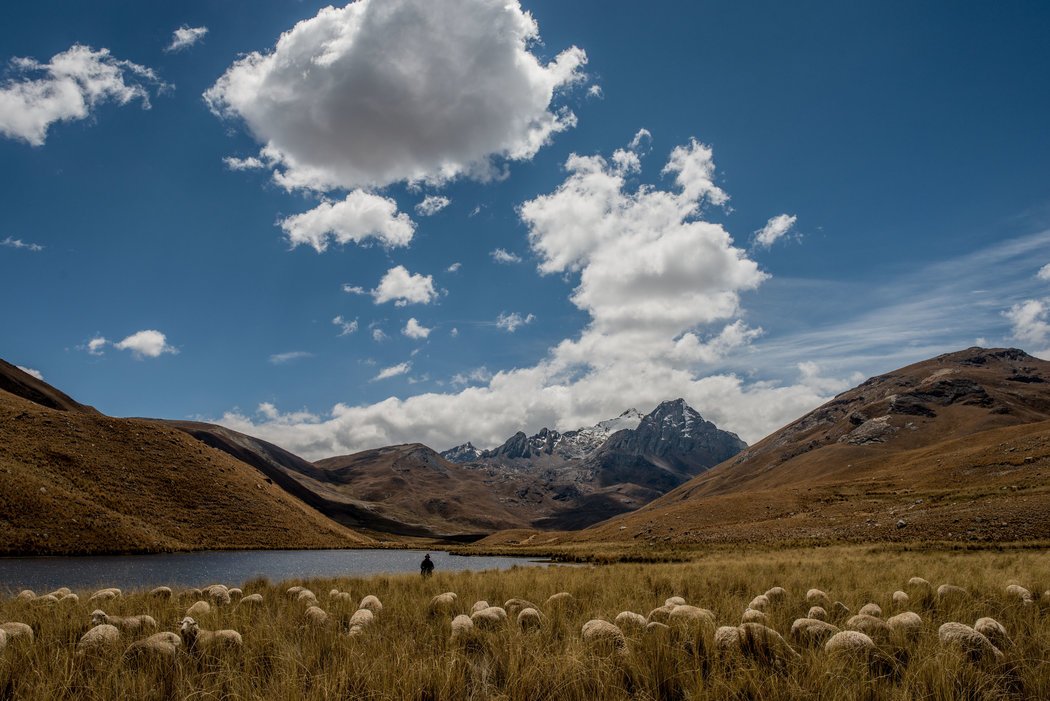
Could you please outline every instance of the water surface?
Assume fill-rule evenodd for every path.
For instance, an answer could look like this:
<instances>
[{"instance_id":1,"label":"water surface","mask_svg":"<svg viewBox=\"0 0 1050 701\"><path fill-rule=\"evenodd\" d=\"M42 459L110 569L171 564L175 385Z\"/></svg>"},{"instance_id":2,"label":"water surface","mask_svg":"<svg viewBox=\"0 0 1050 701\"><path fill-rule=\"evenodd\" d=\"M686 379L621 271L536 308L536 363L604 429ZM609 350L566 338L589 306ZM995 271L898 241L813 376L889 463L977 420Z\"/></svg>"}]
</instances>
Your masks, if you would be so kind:
<instances>
[{"instance_id":1,"label":"water surface","mask_svg":"<svg viewBox=\"0 0 1050 701\"><path fill-rule=\"evenodd\" d=\"M424 554L429 551L438 571L449 571L507 569L514 566L546 566L549 562L519 557L459 556L439 551L363 549L359 550L293 550L217 551L117 556L44 557L0 558L0 591L9 592L27 588L42 594L62 586L78 590L113 586L128 590L148 588L162 585L188 587L198 587L213 583L235 586L257 577L265 577L274 583L295 578L358 576L381 574L416 573Z\"/></svg>"}]
</instances>

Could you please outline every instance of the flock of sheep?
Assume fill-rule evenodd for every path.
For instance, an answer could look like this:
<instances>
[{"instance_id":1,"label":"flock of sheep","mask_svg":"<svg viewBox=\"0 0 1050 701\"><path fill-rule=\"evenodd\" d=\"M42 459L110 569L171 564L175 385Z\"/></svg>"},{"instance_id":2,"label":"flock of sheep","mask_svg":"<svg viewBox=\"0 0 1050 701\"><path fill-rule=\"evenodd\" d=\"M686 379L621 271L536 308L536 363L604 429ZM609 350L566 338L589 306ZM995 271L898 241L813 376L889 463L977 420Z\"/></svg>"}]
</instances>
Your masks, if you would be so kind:
<instances>
[{"instance_id":1,"label":"flock of sheep","mask_svg":"<svg viewBox=\"0 0 1050 701\"><path fill-rule=\"evenodd\" d=\"M942 619L971 600L967 590L947 584L935 588L925 579L914 577L888 598L895 612L887 617L876 603L866 603L856 612L819 589L809 589L804 602L777 586L753 598L741 616L739 625L717 626L715 613L674 596L646 614L623 610L611 620L595 618L583 623L579 639L592 653L614 657L628 655L633 645L654 636L696 652L728 659L736 656L779 668L801 660L800 649L822 650L827 655L874 664L914 647L931 628L920 612L938 611ZM243 595L240 589L217 584L177 595L192 603L174 631L160 631L157 621L149 615L116 616L105 613L106 604L122 597L120 589L102 589L91 596L90 628L81 636L74 652L78 658L114 658L120 654L128 664L145 659L175 661L180 654L213 655L236 654L244 645L241 633L233 629L205 630L196 621L215 609L258 607L265 603L262 594ZM433 624L447 625L450 645L468 646L494 631L516 629L526 634L574 619L585 609L570 592L554 593L541 606L516 597L497 607L479 600L467 610L453 591L433 596L426 611ZM322 608L315 594L303 586L289 587L284 595L296 603L301 626L355 637L365 634L383 612L383 604L372 594L356 602L348 592L332 589L326 601L333 614ZM1011 646L1010 632L993 617L980 617L972 626L960 621L944 622L936 632L940 647L959 650L975 665L993 664L1003 661ZM77 595L64 588L42 596L24 590L14 598L26 606L60 607L80 603ZM1040 603L1050 603L1050 590L1038 596L1013 583L1003 593L1007 604L1038 611ZM0 652L12 644L33 644L33 628L19 621L0 624ZM793 620L785 635L775 629L775 621L784 621L808 607L804 615ZM176 596L169 587L157 587L148 595L167 601Z\"/></svg>"}]
</instances>

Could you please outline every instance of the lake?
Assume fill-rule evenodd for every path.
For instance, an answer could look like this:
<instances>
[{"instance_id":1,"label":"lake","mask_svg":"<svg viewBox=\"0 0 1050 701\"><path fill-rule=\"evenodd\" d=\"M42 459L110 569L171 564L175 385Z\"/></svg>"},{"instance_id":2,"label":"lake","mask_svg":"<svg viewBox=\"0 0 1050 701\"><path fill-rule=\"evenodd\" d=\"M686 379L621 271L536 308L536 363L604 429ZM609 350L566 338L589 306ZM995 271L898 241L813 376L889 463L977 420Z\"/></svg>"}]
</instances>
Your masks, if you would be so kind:
<instances>
[{"instance_id":1,"label":"lake","mask_svg":"<svg viewBox=\"0 0 1050 701\"><path fill-rule=\"evenodd\" d=\"M547 566L551 562L520 557L474 556L457 556L443 551L363 549L349 550L216 551L117 556L45 557L0 558L0 591L12 592L31 588L39 595L63 586L80 590L112 586L130 590L161 586L200 587L214 582L237 586L253 578L264 577L275 583L288 579L406 573L417 573L424 554L430 552L438 572L449 571L508 569L514 566Z\"/></svg>"}]
</instances>

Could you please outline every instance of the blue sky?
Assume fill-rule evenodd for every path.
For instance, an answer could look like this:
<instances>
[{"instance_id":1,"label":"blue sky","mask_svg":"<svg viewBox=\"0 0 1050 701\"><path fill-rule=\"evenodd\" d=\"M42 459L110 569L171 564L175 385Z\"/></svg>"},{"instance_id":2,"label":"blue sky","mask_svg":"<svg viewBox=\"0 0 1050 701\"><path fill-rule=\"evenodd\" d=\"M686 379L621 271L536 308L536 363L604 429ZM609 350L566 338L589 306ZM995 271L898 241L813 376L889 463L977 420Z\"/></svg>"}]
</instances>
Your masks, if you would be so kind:
<instances>
[{"instance_id":1,"label":"blue sky","mask_svg":"<svg viewBox=\"0 0 1050 701\"><path fill-rule=\"evenodd\" d=\"M569 428L682 395L706 416L752 442L866 376L979 341L1046 354L1050 342L1050 206L1050 10L1042 3L675 3L524 2L520 9L480 0L372 2L323 11L314 3L19 3L0 9L0 45L8 64L0 94L0 289L6 301L0 355L111 415L215 419L314 457L417 439L441 450L465 439L489 445L520 429ZM791 227L764 246L756 234L777 217ZM415 208L429 195L450 201L429 217ZM201 30L171 49L178 28ZM277 39L304 21L284 47ZM521 259L500 263L497 248Z\"/></svg>"}]
</instances>

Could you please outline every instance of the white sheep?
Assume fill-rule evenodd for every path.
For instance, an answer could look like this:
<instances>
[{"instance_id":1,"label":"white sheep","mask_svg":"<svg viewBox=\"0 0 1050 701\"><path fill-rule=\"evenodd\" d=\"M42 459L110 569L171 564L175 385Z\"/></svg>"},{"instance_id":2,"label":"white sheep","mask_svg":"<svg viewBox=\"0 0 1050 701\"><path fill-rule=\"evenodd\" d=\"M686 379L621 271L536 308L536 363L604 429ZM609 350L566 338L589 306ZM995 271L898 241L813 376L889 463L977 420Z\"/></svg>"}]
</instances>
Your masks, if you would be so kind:
<instances>
[{"instance_id":1,"label":"white sheep","mask_svg":"<svg viewBox=\"0 0 1050 701\"><path fill-rule=\"evenodd\" d=\"M304 617L311 626L319 628L329 627L331 620L329 614L322 609L316 606L310 606L304 613Z\"/></svg>"},{"instance_id":2,"label":"white sheep","mask_svg":"<svg viewBox=\"0 0 1050 701\"><path fill-rule=\"evenodd\" d=\"M228 589L223 585L211 585L203 590L204 595L216 606L228 606L231 602L231 598Z\"/></svg>"},{"instance_id":3,"label":"white sheep","mask_svg":"<svg viewBox=\"0 0 1050 701\"><path fill-rule=\"evenodd\" d=\"M55 596L51 594L47 594L33 599L30 603L35 606L50 606L59 604L59 599Z\"/></svg>"},{"instance_id":4,"label":"white sheep","mask_svg":"<svg viewBox=\"0 0 1050 701\"><path fill-rule=\"evenodd\" d=\"M717 628L714 635L714 647L723 656L740 652L741 636L741 629L735 626L723 626Z\"/></svg>"},{"instance_id":5,"label":"white sheep","mask_svg":"<svg viewBox=\"0 0 1050 701\"><path fill-rule=\"evenodd\" d=\"M147 632L156 630L158 626L157 622L150 615L139 615L123 617L111 616L102 611L97 609L91 613L91 625L96 626L106 624L111 625L125 632L136 634L140 632Z\"/></svg>"},{"instance_id":6,"label":"white sheep","mask_svg":"<svg viewBox=\"0 0 1050 701\"><path fill-rule=\"evenodd\" d=\"M933 589L931 583L926 579L919 577L913 577L908 580L904 590L909 594L910 598L916 600L921 605L925 605L929 603L933 595Z\"/></svg>"},{"instance_id":7,"label":"white sheep","mask_svg":"<svg viewBox=\"0 0 1050 701\"><path fill-rule=\"evenodd\" d=\"M537 630L541 628L543 623L542 616L538 610L530 607L522 609L517 616L517 623L520 629L525 632L533 630Z\"/></svg>"},{"instance_id":8,"label":"white sheep","mask_svg":"<svg viewBox=\"0 0 1050 701\"><path fill-rule=\"evenodd\" d=\"M806 600L810 605L826 608L830 607L832 603L830 598L823 590L812 588L806 592Z\"/></svg>"},{"instance_id":9,"label":"white sheep","mask_svg":"<svg viewBox=\"0 0 1050 701\"><path fill-rule=\"evenodd\" d=\"M63 605L77 605L79 602L79 596L74 593L70 593L65 595L60 598L59 603Z\"/></svg>"},{"instance_id":10,"label":"white sheep","mask_svg":"<svg viewBox=\"0 0 1050 701\"><path fill-rule=\"evenodd\" d=\"M881 640L889 637L892 631L887 622L877 617L866 614L858 614L847 620L845 627L848 629L862 632L872 638Z\"/></svg>"},{"instance_id":11,"label":"white sheep","mask_svg":"<svg viewBox=\"0 0 1050 701\"><path fill-rule=\"evenodd\" d=\"M305 590L305 587L301 586L294 586L286 589L286 594L289 598L294 599L298 596L299 593Z\"/></svg>"},{"instance_id":12,"label":"white sheep","mask_svg":"<svg viewBox=\"0 0 1050 701\"><path fill-rule=\"evenodd\" d=\"M239 588L230 588L228 591L229 597L230 595L231 600L238 600L243 597L243 591Z\"/></svg>"},{"instance_id":13,"label":"white sheep","mask_svg":"<svg viewBox=\"0 0 1050 701\"><path fill-rule=\"evenodd\" d=\"M671 610L675 607L664 604L666 605L655 608L648 613L647 617L647 621L652 622L657 622L666 624L669 618Z\"/></svg>"},{"instance_id":14,"label":"white sheep","mask_svg":"<svg viewBox=\"0 0 1050 701\"><path fill-rule=\"evenodd\" d=\"M27 624L19 622L7 622L0 625L0 631L4 632L7 638L8 644L20 641L27 643L32 643L34 639L34 634L32 628Z\"/></svg>"},{"instance_id":15,"label":"white sheep","mask_svg":"<svg viewBox=\"0 0 1050 701\"><path fill-rule=\"evenodd\" d=\"M823 621L827 621L828 615L825 609L820 606L812 606L809 610L806 617L812 619Z\"/></svg>"},{"instance_id":16,"label":"white sheep","mask_svg":"<svg viewBox=\"0 0 1050 701\"><path fill-rule=\"evenodd\" d=\"M454 614L458 603L458 595L453 592L447 592L437 595L432 598L428 606L428 614L432 617L446 617Z\"/></svg>"},{"instance_id":17,"label":"white sheep","mask_svg":"<svg viewBox=\"0 0 1050 701\"><path fill-rule=\"evenodd\" d=\"M197 653L217 652L221 650L240 650L243 646L243 640L241 634L235 630L227 629L213 631L201 629L195 619L191 617L187 617L182 620L180 627L180 634L187 649Z\"/></svg>"},{"instance_id":18,"label":"white sheep","mask_svg":"<svg viewBox=\"0 0 1050 701\"><path fill-rule=\"evenodd\" d=\"M939 640L943 646L956 648L966 653L972 661L979 662L1002 661L1003 653L983 634L964 624L956 622L949 622L942 625L938 631Z\"/></svg>"},{"instance_id":19,"label":"white sheep","mask_svg":"<svg viewBox=\"0 0 1050 701\"><path fill-rule=\"evenodd\" d=\"M747 608L744 612L741 618L741 623L755 623L768 624L768 618L764 612L750 608Z\"/></svg>"},{"instance_id":20,"label":"white sheep","mask_svg":"<svg viewBox=\"0 0 1050 701\"><path fill-rule=\"evenodd\" d=\"M529 608L539 610L540 607L530 601L519 598L513 598L508 600L504 603L503 607L507 612L509 616L514 617L522 610Z\"/></svg>"},{"instance_id":21,"label":"white sheep","mask_svg":"<svg viewBox=\"0 0 1050 701\"><path fill-rule=\"evenodd\" d=\"M237 605L238 607L245 606L256 606L264 604L264 597L259 593L252 593L241 598Z\"/></svg>"},{"instance_id":22,"label":"white sheep","mask_svg":"<svg viewBox=\"0 0 1050 701\"><path fill-rule=\"evenodd\" d=\"M375 595L366 595L359 604L359 609L365 609L369 610L376 615L380 614L383 608L381 601Z\"/></svg>"},{"instance_id":23,"label":"white sheep","mask_svg":"<svg viewBox=\"0 0 1050 701\"><path fill-rule=\"evenodd\" d=\"M348 636L355 637L362 634L374 621L375 615L371 609L365 608L361 608L353 614L349 620L349 625Z\"/></svg>"},{"instance_id":24,"label":"white sheep","mask_svg":"<svg viewBox=\"0 0 1050 701\"><path fill-rule=\"evenodd\" d=\"M171 588L166 586L158 586L149 591L149 595L157 598L166 599L172 598L173 592Z\"/></svg>"},{"instance_id":25,"label":"white sheep","mask_svg":"<svg viewBox=\"0 0 1050 701\"><path fill-rule=\"evenodd\" d=\"M869 658L875 654L877 648L873 640L867 635L861 632L852 630L846 630L833 635L825 644L824 648L827 653L841 656Z\"/></svg>"},{"instance_id":26,"label":"white sheep","mask_svg":"<svg viewBox=\"0 0 1050 701\"><path fill-rule=\"evenodd\" d=\"M969 593L964 589L955 585L943 584L937 588L936 595L938 606L943 607L948 607L958 605L965 602L969 599Z\"/></svg>"},{"instance_id":27,"label":"white sheep","mask_svg":"<svg viewBox=\"0 0 1050 701\"><path fill-rule=\"evenodd\" d=\"M22 590L14 597L16 601L27 602L34 600L38 596L31 590L25 589L27 590Z\"/></svg>"},{"instance_id":28,"label":"white sheep","mask_svg":"<svg viewBox=\"0 0 1050 701\"><path fill-rule=\"evenodd\" d=\"M211 607L209 603L205 601L198 601L187 609L186 614L187 617L196 618L202 617L210 613Z\"/></svg>"},{"instance_id":29,"label":"white sheep","mask_svg":"<svg viewBox=\"0 0 1050 701\"><path fill-rule=\"evenodd\" d=\"M795 651L791 647L777 631L758 623L745 623L740 626L740 651L746 656L761 663L773 666L780 666L801 660L801 655Z\"/></svg>"},{"instance_id":30,"label":"white sheep","mask_svg":"<svg viewBox=\"0 0 1050 701\"><path fill-rule=\"evenodd\" d=\"M832 614L835 619L842 619L850 616L852 612L846 605L839 601L835 601L832 606L831 611Z\"/></svg>"},{"instance_id":31,"label":"white sheep","mask_svg":"<svg viewBox=\"0 0 1050 701\"><path fill-rule=\"evenodd\" d=\"M671 629L668 625L660 622L653 621L645 624L644 633L647 636L663 636L669 634Z\"/></svg>"},{"instance_id":32,"label":"white sheep","mask_svg":"<svg viewBox=\"0 0 1050 701\"><path fill-rule=\"evenodd\" d=\"M191 588L182 592L181 595L187 598L197 600L202 599L203 593L200 589L196 588Z\"/></svg>"},{"instance_id":33,"label":"white sheep","mask_svg":"<svg viewBox=\"0 0 1050 701\"><path fill-rule=\"evenodd\" d=\"M470 617L474 625L479 629L486 630L490 630L498 628L508 620L507 613L502 607L489 607L472 613Z\"/></svg>"},{"instance_id":34,"label":"white sheep","mask_svg":"<svg viewBox=\"0 0 1050 701\"><path fill-rule=\"evenodd\" d=\"M898 614L889 618L886 622L892 632L900 638L913 642L921 636L923 629L923 623L921 618L918 614L909 611Z\"/></svg>"},{"instance_id":35,"label":"white sheep","mask_svg":"<svg viewBox=\"0 0 1050 701\"><path fill-rule=\"evenodd\" d=\"M629 630L640 632L645 629L648 622L646 618L640 614L629 611L622 611L614 618L614 624L622 630L626 631Z\"/></svg>"},{"instance_id":36,"label":"white sheep","mask_svg":"<svg viewBox=\"0 0 1050 701\"><path fill-rule=\"evenodd\" d=\"M472 614L490 607L490 603L485 600L478 600L471 606L470 613Z\"/></svg>"},{"instance_id":37,"label":"white sheep","mask_svg":"<svg viewBox=\"0 0 1050 701\"><path fill-rule=\"evenodd\" d=\"M545 602L544 609L550 612L554 612L565 613L571 615L579 612L579 604L570 592L559 592L550 596Z\"/></svg>"},{"instance_id":38,"label":"white sheep","mask_svg":"<svg viewBox=\"0 0 1050 701\"><path fill-rule=\"evenodd\" d=\"M66 587L61 587L53 591L49 594L60 600L64 597L72 593L70 589Z\"/></svg>"},{"instance_id":39,"label":"white sheep","mask_svg":"<svg viewBox=\"0 0 1050 701\"><path fill-rule=\"evenodd\" d=\"M120 597L122 594L121 590L117 588L105 588L96 592L89 598L89 602L113 600Z\"/></svg>"},{"instance_id":40,"label":"white sheep","mask_svg":"<svg viewBox=\"0 0 1050 701\"><path fill-rule=\"evenodd\" d=\"M1034 597L1031 591L1017 584L1010 584L1005 589L1006 595L1017 603L1026 606L1034 604Z\"/></svg>"},{"instance_id":41,"label":"white sheep","mask_svg":"<svg viewBox=\"0 0 1050 701\"><path fill-rule=\"evenodd\" d=\"M794 621L790 629L791 638L798 643L807 647L820 647L829 639L840 631L838 627L824 621L812 618L802 618Z\"/></svg>"},{"instance_id":42,"label":"white sheep","mask_svg":"<svg viewBox=\"0 0 1050 701\"><path fill-rule=\"evenodd\" d=\"M994 618L988 617L981 617L975 623L974 630L988 638L991 643L1001 650L1005 649L1010 643L1010 638L1004 626Z\"/></svg>"},{"instance_id":43,"label":"white sheep","mask_svg":"<svg viewBox=\"0 0 1050 701\"><path fill-rule=\"evenodd\" d=\"M685 598L678 596L674 596L665 600L664 605L667 606L685 605L686 603Z\"/></svg>"},{"instance_id":44,"label":"white sheep","mask_svg":"<svg viewBox=\"0 0 1050 701\"><path fill-rule=\"evenodd\" d=\"M668 617L668 623L671 625L683 626L693 628L710 626L713 630L715 623L715 616L711 611L690 605L675 605L672 609Z\"/></svg>"},{"instance_id":45,"label":"white sheep","mask_svg":"<svg viewBox=\"0 0 1050 701\"><path fill-rule=\"evenodd\" d=\"M125 662L148 662L154 660L174 661L178 649L182 644L181 638L173 632L161 632L150 636L146 639L135 641L126 649L123 657Z\"/></svg>"},{"instance_id":46,"label":"white sheep","mask_svg":"<svg viewBox=\"0 0 1050 701\"><path fill-rule=\"evenodd\" d=\"M332 603L342 606L354 606L355 602L351 592L341 592L337 591L329 596Z\"/></svg>"},{"instance_id":47,"label":"white sheep","mask_svg":"<svg viewBox=\"0 0 1050 701\"><path fill-rule=\"evenodd\" d=\"M469 635L474 629L474 624L470 616L463 614L459 614L451 622L451 640L456 641Z\"/></svg>"},{"instance_id":48,"label":"white sheep","mask_svg":"<svg viewBox=\"0 0 1050 701\"><path fill-rule=\"evenodd\" d=\"M583 624L581 631L583 641L590 651L605 654L613 653L622 654L626 653L626 639L622 631L615 625L607 621L599 619L592 619Z\"/></svg>"},{"instance_id":49,"label":"white sheep","mask_svg":"<svg viewBox=\"0 0 1050 701\"><path fill-rule=\"evenodd\" d=\"M873 603L867 603L858 611L859 615L869 615L877 618L881 618L883 614L881 607L877 604Z\"/></svg>"},{"instance_id":50,"label":"white sheep","mask_svg":"<svg viewBox=\"0 0 1050 701\"><path fill-rule=\"evenodd\" d=\"M762 594L753 598L748 605L748 608L759 611L763 611L770 606L770 600L766 595Z\"/></svg>"},{"instance_id":51,"label":"white sheep","mask_svg":"<svg viewBox=\"0 0 1050 701\"><path fill-rule=\"evenodd\" d=\"M775 586L767 590L764 594L772 604L777 604L783 602L788 596L787 590L779 586Z\"/></svg>"},{"instance_id":52,"label":"white sheep","mask_svg":"<svg viewBox=\"0 0 1050 701\"><path fill-rule=\"evenodd\" d=\"M905 591L897 590L892 595L892 602L897 610L905 609L909 606L910 598L909 596Z\"/></svg>"},{"instance_id":53,"label":"white sheep","mask_svg":"<svg viewBox=\"0 0 1050 701\"><path fill-rule=\"evenodd\" d=\"M297 594L295 598L297 602L309 606L315 606L319 603L316 596L310 589L303 589Z\"/></svg>"},{"instance_id":54,"label":"white sheep","mask_svg":"<svg viewBox=\"0 0 1050 701\"><path fill-rule=\"evenodd\" d=\"M81 637L76 649L76 653L81 656L85 655L89 653L101 652L118 644L120 640L120 632L115 626L107 624L101 624L90 629Z\"/></svg>"}]
</instances>

